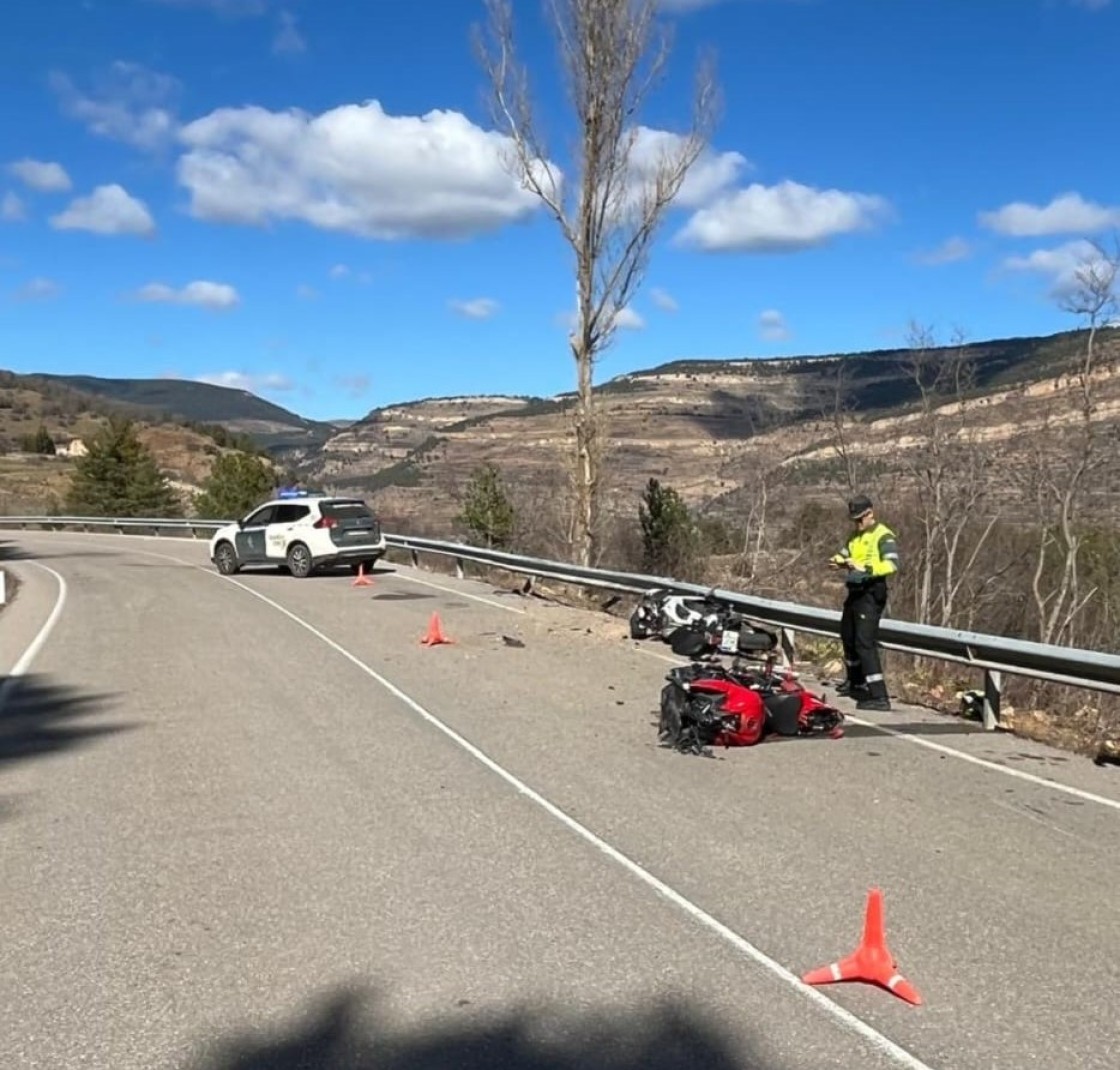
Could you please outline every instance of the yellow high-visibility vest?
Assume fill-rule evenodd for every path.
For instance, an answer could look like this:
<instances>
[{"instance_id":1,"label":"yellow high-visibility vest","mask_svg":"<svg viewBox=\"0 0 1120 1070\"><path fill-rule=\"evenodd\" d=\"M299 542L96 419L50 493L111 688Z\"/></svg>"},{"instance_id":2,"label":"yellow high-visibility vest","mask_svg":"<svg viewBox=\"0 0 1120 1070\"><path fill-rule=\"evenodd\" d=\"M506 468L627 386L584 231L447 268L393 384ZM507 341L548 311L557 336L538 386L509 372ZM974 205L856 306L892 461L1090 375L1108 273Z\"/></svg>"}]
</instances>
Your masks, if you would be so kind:
<instances>
[{"instance_id":1,"label":"yellow high-visibility vest","mask_svg":"<svg viewBox=\"0 0 1120 1070\"><path fill-rule=\"evenodd\" d=\"M874 578L891 576L898 572L900 565L896 536L888 526L880 522L868 530L853 534L845 546L832 560L842 564L849 557L869 576Z\"/></svg>"}]
</instances>

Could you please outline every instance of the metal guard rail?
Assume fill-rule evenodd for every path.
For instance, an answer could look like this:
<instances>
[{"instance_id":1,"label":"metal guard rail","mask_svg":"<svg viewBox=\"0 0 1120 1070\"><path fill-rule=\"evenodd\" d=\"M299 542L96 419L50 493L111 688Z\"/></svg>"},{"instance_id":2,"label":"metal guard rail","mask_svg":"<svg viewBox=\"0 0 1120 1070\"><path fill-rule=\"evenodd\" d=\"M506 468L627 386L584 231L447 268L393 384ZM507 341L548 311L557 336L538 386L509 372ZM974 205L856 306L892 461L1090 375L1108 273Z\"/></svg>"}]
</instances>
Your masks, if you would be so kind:
<instances>
[{"instance_id":1,"label":"metal guard rail","mask_svg":"<svg viewBox=\"0 0 1120 1070\"><path fill-rule=\"evenodd\" d=\"M888 649L974 667L984 671L984 725L991 730L998 720L1001 674L1025 676L1096 691L1120 694L1120 655L1052 645L884 618L880 628L880 643ZM681 595L714 596L758 623L781 629L786 654L793 655L793 634L800 632L838 638L841 612L760 598L661 577L579 566L442 540L385 533L388 546L408 551L417 565L421 553L454 558L459 576L464 561L486 564L535 579L549 579L574 585L637 594L657 587ZM138 530L212 533L231 521L182 519L31 516L23 517L0 517L0 527L90 528L109 527L122 533Z\"/></svg>"}]
</instances>

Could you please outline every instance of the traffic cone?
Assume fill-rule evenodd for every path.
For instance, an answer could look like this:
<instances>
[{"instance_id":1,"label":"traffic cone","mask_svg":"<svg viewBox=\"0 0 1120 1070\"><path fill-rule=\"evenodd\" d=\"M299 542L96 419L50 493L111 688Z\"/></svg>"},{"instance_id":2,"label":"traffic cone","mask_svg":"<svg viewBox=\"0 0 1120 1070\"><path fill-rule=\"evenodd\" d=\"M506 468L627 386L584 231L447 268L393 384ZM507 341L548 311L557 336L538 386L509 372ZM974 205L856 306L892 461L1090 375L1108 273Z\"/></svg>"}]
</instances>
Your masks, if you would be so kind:
<instances>
[{"instance_id":1,"label":"traffic cone","mask_svg":"<svg viewBox=\"0 0 1120 1070\"><path fill-rule=\"evenodd\" d=\"M896 969L896 963L887 945L884 929L882 892L877 888L872 888L868 896L862 940L856 951L848 956L827 966L817 968L805 974L802 979L806 984L817 985L846 981L859 981L880 985L911 1004L920 1006L922 999L918 992Z\"/></svg>"},{"instance_id":2,"label":"traffic cone","mask_svg":"<svg viewBox=\"0 0 1120 1070\"><path fill-rule=\"evenodd\" d=\"M443 634L440 619L437 612L433 612L429 622L427 633L420 641L421 645L433 646L437 645L454 643L452 640Z\"/></svg>"},{"instance_id":3,"label":"traffic cone","mask_svg":"<svg viewBox=\"0 0 1120 1070\"><path fill-rule=\"evenodd\" d=\"M360 563L358 572L352 583L352 587L362 587L375 585L373 579L366 575L364 562Z\"/></svg>"}]
</instances>

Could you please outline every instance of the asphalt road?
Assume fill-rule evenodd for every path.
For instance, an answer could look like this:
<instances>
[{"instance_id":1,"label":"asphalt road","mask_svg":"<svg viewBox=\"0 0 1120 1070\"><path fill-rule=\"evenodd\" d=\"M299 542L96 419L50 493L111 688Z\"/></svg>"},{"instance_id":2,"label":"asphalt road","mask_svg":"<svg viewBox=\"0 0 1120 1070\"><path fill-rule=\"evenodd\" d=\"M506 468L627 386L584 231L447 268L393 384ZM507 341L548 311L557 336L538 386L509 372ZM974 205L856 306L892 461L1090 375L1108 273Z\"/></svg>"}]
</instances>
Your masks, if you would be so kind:
<instances>
[{"instance_id":1,"label":"asphalt road","mask_svg":"<svg viewBox=\"0 0 1120 1070\"><path fill-rule=\"evenodd\" d=\"M5 1069L214 1070L297 1067L426 1070L716 1067L725 1070L1114 1068L1120 1044L1120 775L1043 747L907 710L874 718L892 732L854 724L842 741L791 741L697 759L658 748L655 711L666 659L625 639L625 626L453 579L386 565L370 588L351 588L349 575L300 581L268 571L225 580L206 565L203 545L168 540L2 532L31 559L7 561L24 583L0 619L0 668L9 672L57 605L61 580L66 598L19 688L0 698L0 1063ZM808 989L796 977L855 948L870 887L883 889L889 945L924 1005L861 984ZM455 644L428 649L418 642L435 610Z\"/></svg>"}]
</instances>

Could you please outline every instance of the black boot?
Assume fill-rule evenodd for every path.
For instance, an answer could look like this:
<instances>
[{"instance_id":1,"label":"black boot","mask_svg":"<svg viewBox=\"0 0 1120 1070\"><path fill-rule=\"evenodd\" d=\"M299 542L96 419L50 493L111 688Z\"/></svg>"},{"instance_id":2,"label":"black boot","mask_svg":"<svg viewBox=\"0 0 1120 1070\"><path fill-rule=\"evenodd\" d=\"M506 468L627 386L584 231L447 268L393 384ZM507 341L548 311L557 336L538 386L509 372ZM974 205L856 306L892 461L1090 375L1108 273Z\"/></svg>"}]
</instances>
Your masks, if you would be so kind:
<instances>
[{"instance_id":1,"label":"black boot","mask_svg":"<svg viewBox=\"0 0 1120 1070\"><path fill-rule=\"evenodd\" d=\"M890 711L892 707L884 682L881 678L870 683L866 692L861 693L857 702L857 709L880 711Z\"/></svg>"},{"instance_id":2,"label":"black boot","mask_svg":"<svg viewBox=\"0 0 1120 1070\"><path fill-rule=\"evenodd\" d=\"M839 683L836 687L836 691L838 695L845 696L854 695L858 697L866 695L868 691L867 685L863 683L854 683L848 679Z\"/></svg>"},{"instance_id":3,"label":"black boot","mask_svg":"<svg viewBox=\"0 0 1120 1070\"><path fill-rule=\"evenodd\" d=\"M886 712L892 710L892 705L889 698L886 697L878 698L865 695L859 698L856 704L857 709L862 710L882 711Z\"/></svg>"}]
</instances>

